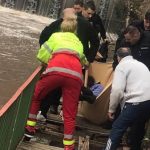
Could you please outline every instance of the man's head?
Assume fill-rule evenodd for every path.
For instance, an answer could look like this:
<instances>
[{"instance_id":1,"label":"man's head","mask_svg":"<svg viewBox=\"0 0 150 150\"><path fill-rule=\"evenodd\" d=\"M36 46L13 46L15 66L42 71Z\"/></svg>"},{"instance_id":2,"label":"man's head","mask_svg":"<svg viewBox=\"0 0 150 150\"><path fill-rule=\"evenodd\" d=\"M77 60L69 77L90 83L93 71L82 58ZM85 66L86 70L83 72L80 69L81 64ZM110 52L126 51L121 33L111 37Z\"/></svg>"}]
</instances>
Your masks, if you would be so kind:
<instances>
[{"instance_id":1,"label":"man's head","mask_svg":"<svg viewBox=\"0 0 150 150\"><path fill-rule=\"evenodd\" d=\"M92 17L95 12L96 9L94 1L90 0L92 1L88 1L88 2L84 4L82 14L84 17L88 19Z\"/></svg>"},{"instance_id":2,"label":"man's head","mask_svg":"<svg viewBox=\"0 0 150 150\"><path fill-rule=\"evenodd\" d=\"M75 14L75 10L72 8L67 8L63 10L63 19L68 18L68 16L76 15Z\"/></svg>"},{"instance_id":3,"label":"man's head","mask_svg":"<svg viewBox=\"0 0 150 150\"><path fill-rule=\"evenodd\" d=\"M77 25L77 17L73 8L66 8L63 12L63 22L61 24L61 31L64 32L70 32L74 33L76 31Z\"/></svg>"},{"instance_id":4,"label":"man's head","mask_svg":"<svg viewBox=\"0 0 150 150\"><path fill-rule=\"evenodd\" d=\"M116 55L117 53L117 58L119 63L121 60L122 59L127 56L131 56L131 52L130 48L126 47L122 47L118 49Z\"/></svg>"},{"instance_id":5,"label":"man's head","mask_svg":"<svg viewBox=\"0 0 150 150\"><path fill-rule=\"evenodd\" d=\"M81 0L77 0L74 2L74 6L73 6L75 11L77 14L82 12L83 8L83 1Z\"/></svg>"},{"instance_id":6,"label":"man's head","mask_svg":"<svg viewBox=\"0 0 150 150\"><path fill-rule=\"evenodd\" d=\"M150 9L146 12L144 20L144 26L145 30L150 30Z\"/></svg>"},{"instance_id":7,"label":"man's head","mask_svg":"<svg viewBox=\"0 0 150 150\"><path fill-rule=\"evenodd\" d=\"M134 26L131 25L127 27L124 32L124 35L126 42L130 43L132 45L136 44L140 39L141 35L141 34L138 28Z\"/></svg>"}]
</instances>

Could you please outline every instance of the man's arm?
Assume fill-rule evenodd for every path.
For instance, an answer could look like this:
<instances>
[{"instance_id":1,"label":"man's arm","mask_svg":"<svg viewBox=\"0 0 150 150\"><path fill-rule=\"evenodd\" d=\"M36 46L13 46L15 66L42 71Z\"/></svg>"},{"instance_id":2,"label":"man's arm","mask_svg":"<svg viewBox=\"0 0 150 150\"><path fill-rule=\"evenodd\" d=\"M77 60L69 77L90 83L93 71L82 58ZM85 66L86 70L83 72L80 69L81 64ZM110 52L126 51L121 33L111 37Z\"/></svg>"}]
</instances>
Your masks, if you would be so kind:
<instances>
[{"instance_id":1,"label":"man's arm","mask_svg":"<svg viewBox=\"0 0 150 150\"><path fill-rule=\"evenodd\" d=\"M98 16L97 19L97 24L96 25L98 29L103 40L107 39L106 38L106 31L102 22L101 18Z\"/></svg>"},{"instance_id":2,"label":"man's arm","mask_svg":"<svg viewBox=\"0 0 150 150\"><path fill-rule=\"evenodd\" d=\"M118 37L118 38L116 42L115 49L113 57L113 63L112 66L114 71L115 69L118 64L117 55L116 54L117 50L121 47L125 47L128 46L126 42L125 41L123 33Z\"/></svg>"},{"instance_id":3,"label":"man's arm","mask_svg":"<svg viewBox=\"0 0 150 150\"><path fill-rule=\"evenodd\" d=\"M115 112L117 107L122 100L123 99L126 83L126 76L125 72L121 69L116 68L114 75L112 86L112 88L110 96L109 111L107 112L112 113L114 113Z\"/></svg>"},{"instance_id":4,"label":"man's arm","mask_svg":"<svg viewBox=\"0 0 150 150\"><path fill-rule=\"evenodd\" d=\"M89 51L89 56L88 60L89 62L93 62L97 53L97 52L99 48L99 43L100 45L98 35L93 27L89 24L89 48L90 46Z\"/></svg>"}]
</instances>

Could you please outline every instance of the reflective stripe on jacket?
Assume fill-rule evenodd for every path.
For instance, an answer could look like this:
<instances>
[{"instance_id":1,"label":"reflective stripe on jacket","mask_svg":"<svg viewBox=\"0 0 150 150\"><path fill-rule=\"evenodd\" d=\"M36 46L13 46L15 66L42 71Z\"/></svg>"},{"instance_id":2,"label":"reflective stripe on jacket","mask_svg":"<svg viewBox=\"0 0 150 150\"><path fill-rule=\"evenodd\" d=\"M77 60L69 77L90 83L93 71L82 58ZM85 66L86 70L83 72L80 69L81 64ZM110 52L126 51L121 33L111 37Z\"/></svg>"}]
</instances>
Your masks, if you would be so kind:
<instances>
[{"instance_id":1,"label":"reflective stripe on jacket","mask_svg":"<svg viewBox=\"0 0 150 150\"><path fill-rule=\"evenodd\" d=\"M53 55L52 58L48 63L48 65L46 69L43 73L44 75L47 74L57 74L72 78L78 80L80 83L82 80L82 66L79 59L74 55L66 53L57 53Z\"/></svg>"}]
</instances>

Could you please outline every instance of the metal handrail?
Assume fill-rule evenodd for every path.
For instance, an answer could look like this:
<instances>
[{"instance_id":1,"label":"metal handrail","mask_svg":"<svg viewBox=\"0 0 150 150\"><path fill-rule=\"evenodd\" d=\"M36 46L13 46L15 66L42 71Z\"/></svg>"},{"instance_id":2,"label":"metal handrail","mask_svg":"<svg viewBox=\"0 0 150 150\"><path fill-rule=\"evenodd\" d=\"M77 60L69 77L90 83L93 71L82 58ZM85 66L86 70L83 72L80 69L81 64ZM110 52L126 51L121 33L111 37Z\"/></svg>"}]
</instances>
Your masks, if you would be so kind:
<instances>
[{"instance_id":1,"label":"metal handrail","mask_svg":"<svg viewBox=\"0 0 150 150\"><path fill-rule=\"evenodd\" d=\"M16 92L12 97L0 110L0 150L15 150L19 142L23 136L24 131L24 127L26 123L27 115L28 117L28 112L30 104L34 89L35 84L39 78L42 68L41 66L37 68L33 73L23 84Z\"/></svg>"}]
</instances>

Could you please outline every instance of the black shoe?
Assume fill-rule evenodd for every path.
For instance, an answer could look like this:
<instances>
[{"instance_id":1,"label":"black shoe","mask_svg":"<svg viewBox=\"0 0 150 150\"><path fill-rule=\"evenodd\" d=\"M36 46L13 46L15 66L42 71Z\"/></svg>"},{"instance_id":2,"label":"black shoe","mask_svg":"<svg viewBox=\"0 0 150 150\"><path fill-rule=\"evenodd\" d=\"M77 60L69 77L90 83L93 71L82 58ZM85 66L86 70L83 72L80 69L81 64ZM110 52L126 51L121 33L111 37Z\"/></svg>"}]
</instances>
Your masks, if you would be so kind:
<instances>
[{"instance_id":1,"label":"black shoe","mask_svg":"<svg viewBox=\"0 0 150 150\"><path fill-rule=\"evenodd\" d=\"M30 137L24 136L23 141L24 142L30 141L32 139Z\"/></svg>"},{"instance_id":2,"label":"black shoe","mask_svg":"<svg viewBox=\"0 0 150 150\"><path fill-rule=\"evenodd\" d=\"M51 105L50 108L50 113L52 114L56 114L57 116L58 112L58 106L54 105Z\"/></svg>"}]
</instances>

